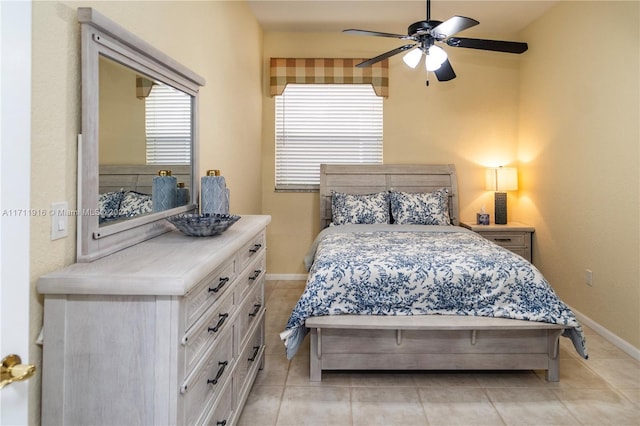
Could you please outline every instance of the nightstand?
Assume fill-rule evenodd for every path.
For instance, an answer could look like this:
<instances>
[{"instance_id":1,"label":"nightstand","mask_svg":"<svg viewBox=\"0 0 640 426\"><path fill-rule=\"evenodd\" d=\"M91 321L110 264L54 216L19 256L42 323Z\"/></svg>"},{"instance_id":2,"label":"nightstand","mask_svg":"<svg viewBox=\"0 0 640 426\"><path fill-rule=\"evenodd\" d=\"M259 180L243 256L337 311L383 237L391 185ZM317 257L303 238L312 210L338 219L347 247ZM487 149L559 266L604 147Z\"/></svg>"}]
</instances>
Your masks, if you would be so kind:
<instances>
[{"instance_id":1,"label":"nightstand","mask_svg":"<svg viewBox=\"0 0 640 426\"><path fill-rule=\"evenodd\" d=\"M461 222L460 226L464 227L473 231L503 247L521 256L530 262L532 261L532 234L536 229L531 226L516 222L509 222L508 224L500 225L493 224L487 225L480 225L469 222Z\"/></svg>"}]
</instances>

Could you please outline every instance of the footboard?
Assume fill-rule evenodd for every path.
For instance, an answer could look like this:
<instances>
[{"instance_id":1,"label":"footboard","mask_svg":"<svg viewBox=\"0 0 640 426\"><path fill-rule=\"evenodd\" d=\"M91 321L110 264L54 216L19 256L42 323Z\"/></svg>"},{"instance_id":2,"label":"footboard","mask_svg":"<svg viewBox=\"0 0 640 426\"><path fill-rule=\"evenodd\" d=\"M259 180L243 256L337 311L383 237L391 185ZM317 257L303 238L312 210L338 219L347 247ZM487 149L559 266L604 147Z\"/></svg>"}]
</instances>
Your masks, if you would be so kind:
<instances>
[{"instance_id":1,"label":"footboard","mask_svg":"<svg viewBox=\"0 0 640 426\"><path fill-rule=\"evenodd\" d=\"M323 370L527 370L531 369L546 370L547 381L559 381L559 337L565 326L545 323L508 319L465 316L373 316L341 315L308 318L305 325L311 330L310 381L321 381Z\"/></svg>"}]
</instances>

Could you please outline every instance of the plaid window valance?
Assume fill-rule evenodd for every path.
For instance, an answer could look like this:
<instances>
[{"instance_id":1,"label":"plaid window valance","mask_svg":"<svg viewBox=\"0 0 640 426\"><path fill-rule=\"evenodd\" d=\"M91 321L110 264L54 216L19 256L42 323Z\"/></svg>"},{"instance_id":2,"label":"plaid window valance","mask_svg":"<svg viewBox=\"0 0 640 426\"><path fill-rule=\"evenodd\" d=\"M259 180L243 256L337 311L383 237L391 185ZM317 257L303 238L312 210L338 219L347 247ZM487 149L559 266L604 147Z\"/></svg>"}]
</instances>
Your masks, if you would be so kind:
<instances>
[{"instance_id":1,"label":"plaid window valance","mask_svg":"<svg viewBox=\"0 0 640 426\"><path fill-rule=\"evenodd\" d=\"M371 84L376 94L382 97L388 97L388 58L368 67L358 68L354 66L366 59L342 58L270 58L270 92L271 96L282 94L287 83L310 84Z\"/></svg>"}]
</instances>

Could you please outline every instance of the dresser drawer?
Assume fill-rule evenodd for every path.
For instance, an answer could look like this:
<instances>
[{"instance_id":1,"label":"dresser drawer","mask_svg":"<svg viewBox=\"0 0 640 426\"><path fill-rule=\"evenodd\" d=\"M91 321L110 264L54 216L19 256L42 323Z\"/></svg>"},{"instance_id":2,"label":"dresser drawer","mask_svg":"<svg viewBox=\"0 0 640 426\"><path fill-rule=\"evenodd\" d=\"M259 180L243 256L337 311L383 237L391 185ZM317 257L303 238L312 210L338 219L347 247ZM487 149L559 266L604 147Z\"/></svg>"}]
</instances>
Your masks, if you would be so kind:
<instances>
[{"instance_id":1,"label":"dresser drawer","mask_svg":"<svg viewBox=\"0 0 640 426\"><path fill-rule=\"evenodd\" d=\"M524 233L515 232L511 232L491 233L481 232L480 234L485 238L492 241L497 244L504 247L525 247L526 237Z\"/></svg>"},{"instance_id":2,"label":"dresser drawer","mask_svg":"<svg viewBox=\"0 0 640 426\"><path fill-rule=\"evenodd\" d=\"M233 400L233 394L232 389L234 384L233 380L229 380L221 392L213 408L202 421L201 424L211 426L223 426L230 425L230 420L234 413Z\"/></svg>"},{"instance_id":3,"label":"dresser drawer","mask_svg":"<svg viewBox=\"0 0 640 426\"><path fill-rule=\"evenodd\" d=\"M216 341L228 328L232 327L231 320L235 312L234 297L234 292L227 292L215 305L211 307L195 325L185 333L182 340L182 344L185 348L185 377L188 376L201 357Z\"/></svg>"},{"instance_id":4,"label":"dresser drawer","mask_svg":"<svg viewBox=\"0 0 640 426\"><path fill-rule=\"evenodd\" d=\"M264 339L264 323L260 323L255 329L251 335L246 341L238 358L235 376L234 377L234 384L236 387L234 391L236 400L242 395L248 393L248 389L243 389L253 384L253 379L247 380L249 376L254 373L260 366L263 356L265 348ZM263 314L258 318L262 321Z\"/></svg>"},{"instance_id":5,"label":"dresser drawer","mask_svg":"<svg viewBox=\"0 0 640 426\"><path fill-rule=\"evenodd\" d=\"M243 300L242 305L239 307L236 334L237 332L237 341L239 345L243 345L248 331L257 320L263 317L264 305L263 278L260 278L260 281L253 285L254 287Z\"/></svg>"},{"instance_id":6,"label":"dresser drawer","mask_svg":"<svg viewBox=\"0 0 640 426\"><path fill-rule=\"evenodd\" d=\"M264 251L256 256L259 256L250 263L249 265L241 274L238 279L238 284L237 291L240 296L238 300L244 300L245 294L252 289L259 283L264 281L264 277L266 272L266 253Z\"/></svg>"},{"instance_id":7,"label":"dresser drawer","mask_svg":"<svg viewBox=\"0 0 640 426\"><path fill-rule=\"evenodd\" d=\"M241 271L254 259L260 254L264 253L266 250L266 240L265 233L261 232L253 238L252 237L251 241L238 251L237 258L237 271Z\"/></svg>"},{"instance_id":8,"label":"dresser drawer","mask_svg":"<svg viewBox=\"0 0 640 426\"><path fill-rule=\"evenodd\" d=\"M198 423L207 412L211 402L220 395L229 377L234 366L233 350L233 330L227 330L228 332L221 337L213 352L199 368L196 372L187 378L181 388L182 397L184 398L184 424L192 425Z\"/></svg>"},{"instance_id":9,"label":"dresser drawer","mask_svg":"<svg viewBox=\"0 0 640 426\"><path fill-rule=\"evenodd\" d=\"M185 330L189 329L197 320L213 303L224 295L226 290L230 287L236 276L235 271L235 260L231 259L218 268L199 284L195 287L193 291L187 294L185 301Z\"/></svg>"}]
</instances>

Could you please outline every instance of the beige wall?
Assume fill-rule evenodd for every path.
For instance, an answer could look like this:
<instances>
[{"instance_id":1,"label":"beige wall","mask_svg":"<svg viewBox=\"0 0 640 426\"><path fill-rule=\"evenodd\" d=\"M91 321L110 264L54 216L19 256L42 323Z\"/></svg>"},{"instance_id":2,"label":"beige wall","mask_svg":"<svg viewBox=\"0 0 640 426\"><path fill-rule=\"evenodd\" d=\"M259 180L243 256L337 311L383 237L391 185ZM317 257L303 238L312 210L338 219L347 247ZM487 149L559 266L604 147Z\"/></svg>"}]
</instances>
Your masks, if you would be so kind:
<instances>
[{"instance_id":1,"label":"beige wall","mask_svg":"<svg viewBox=\"0 0 640 426\"><path fill-rule=\"evenodd\" d=\"M135 164L139 165L146 164L145 101L136 97L136 80L137 74L130 69L110 60L101 57L99 68L99 91L100 95L99 110L99 164Z\"/></svg>"},{"instance_id":2,"label":"beige wall","mask_svg":"<svg viewBox=\"0 0 640 426\"><path fill-rule=\"evenodd\" d=\"M639 109L640 43L639 2L561 2L523 33L531 48L522 64L521 77L518 157L521 171L521 187L517 217L535 226L534 260L565 302L636 347L640 348L640 223ZM593 270L593 287L585 286L585 269ZM611 27L600 36L593 31L604 23Z\"/></svg>"},{"instance_id":3,"label":"beige wall","mask_svg":"<svg viewBox=\"0 0 640 426\"><path fill-rule=\"evenodd\" d=\"M453 163L457 167L460 192L461 219L472 220L483 205L493 214L493 197L484 190L484 166L516 164L517 158L518 74L520 57L515 55L448 48L450 60L459 78L448 83L439 83L432 75L430 86L425 86L426 71L410 70L403 63L400 55L390 59L390 96L384 102L384 163ZM263 157L263 212L272 215L273 219L268 231L269 245L268 271L273 274L299 274L305 272L302 262L305 253L319 229L319 199L317 193L275 193L274 106L274 100L269 94L267 85L269 57L371 57L400 45L397 40L330 33L265 33L264 40Z\"/></svg>"},{"instance_id":4,"label":"beige wall","mask_svg":"<svg viewBox=\"0 0 640 426\"><path fill-rule=\"evenodd\" d=\"M31 179L32 207L48 209L51 203L66 200L71 208L76 205L76 136L80 129L80 88L79 27L75 17L77 6L91 6L204 77L207 83L200 91L200 169L202 175L207 168L222 169L231 190L231 208L234 213L257 214L261 209L261 83L262 32L250 10L244 2L159 1L123 2L73 2L33 1L32 68L32 175ZM75 224L71 222L69 237L50 242L49 217L34 217L31 223L31 280L32 292L31 315L31 335L34 342L42 324L42 301L35 292L36 279L41 275L75 262ZM38 376L30 388L30 424L39 424L40 380ZM29 358L41 367L41 349L34 345Z\"/></svg>"}]
</instances>

